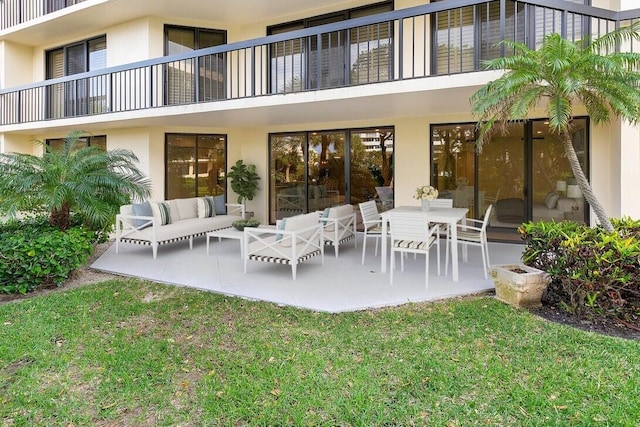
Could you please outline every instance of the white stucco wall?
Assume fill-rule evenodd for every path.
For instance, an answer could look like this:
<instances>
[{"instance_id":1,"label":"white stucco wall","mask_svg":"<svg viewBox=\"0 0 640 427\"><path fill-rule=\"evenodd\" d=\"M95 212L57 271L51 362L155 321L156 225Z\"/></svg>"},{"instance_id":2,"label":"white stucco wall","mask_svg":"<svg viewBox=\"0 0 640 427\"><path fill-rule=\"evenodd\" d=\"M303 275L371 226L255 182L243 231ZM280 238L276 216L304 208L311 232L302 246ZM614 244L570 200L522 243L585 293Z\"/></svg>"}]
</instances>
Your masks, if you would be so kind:
<instances>
[{"instance_id":1,"label":"white stucco wall","mask_svg":"<svg viewBox=\"0 0 640 427\"><path fill-rule=\"evenodd\" d=\"M619 130L619 138L611 138L615 141L620 141L620 149L619 164L612 174L618 182L616 182L618 188L617 199L612 202L613 206L619 207L620 211L615 214L615 216L629 216L636 219L640 218L640 191L638 191L637 184L640 183L640 130L638 126L633 126L626 122L621 122L617 127Z\"/></svg>"},{"instance_id":2,"label":"white stucco wall","mask_svg":"<svg viewBox=\"0 0 640 427\"><path fill-rule=\"evenodd\" d=\"M127 22L109 28L106 33L107 37L107 62L108 66L115 66L144 60L157 56L157 52L152 49L154 45L151 40L158 35L152 33L150 18L144 18Z\"/></svg>"},{"instance_id":3,"label":"white stucco wall","mask_svg":"<svg viewBox=\"0 0 640 427\"><path fill-rule=\"evenodd\" d=\"M33 79L32 68L33 70L32 59L33 55L31 47L26 46L6 41L0 41L0 88L9 88L15 86L31 83Z\"/></svg>"},{"instance_id":4,"label":"white stucco wall","mask_svg":"<svg viewBox=\"0 0 640 427\"><path fill-rule=\"evenodd\" d=\"M37 140L33 136L20 134L6 134L2 134L2 144L0 147L0 152L7 153L14 152L32 154L37 155L42 153L42 148L39 144L34 144L34 140Z\"/></svg>"}]
</instances>

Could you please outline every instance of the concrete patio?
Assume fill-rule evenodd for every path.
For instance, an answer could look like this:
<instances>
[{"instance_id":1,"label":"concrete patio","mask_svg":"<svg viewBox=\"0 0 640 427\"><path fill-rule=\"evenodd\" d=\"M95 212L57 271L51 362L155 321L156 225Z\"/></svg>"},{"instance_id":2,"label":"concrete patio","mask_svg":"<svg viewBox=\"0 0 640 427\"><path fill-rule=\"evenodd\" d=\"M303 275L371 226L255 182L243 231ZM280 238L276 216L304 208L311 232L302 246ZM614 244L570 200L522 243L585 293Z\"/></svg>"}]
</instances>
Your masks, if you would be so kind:
<instances>
[{"instance_id":1,"label":"concrete patio","mask_svg":"<svg viewBox=\"0 0 640 427\"><path fill-rule=\"evenodd\" d=\"M319 256L315 257L298 266L297 281L292 280L290 266L250 261L247 274L243 274L243 263L238 240L211 240L210 255L206 254L205 238L196 239L190 252L187 241L159 247L157 259L153 259L150 247L122 244L117 255L114 244L92 264L91 268L125 276L133 276L158 282L194 288L254 300L259 300L324 312L344 312L442 299L482 292L494 289L492 280L483 278L480 249L475 247L468 248L468 262L460 262L460 281L452 282L450 267L448 276L444 276L444 241L442 245L442 276L437 276L435 250L430 255L429 290L424 290L424 258L413 259L410 255L405 261L405 272L401 271L398 263L393 285L389 285L389 274L380 274L380 257L375 257L372 241L368 242L366 264L361 266L362 234L358 233L356 249L351 241L340 249L340 257L336 258L332 247L326 247L324 267ZM523 246L515 244L489 243L491 264L513 263L519 261Z\"/></svg>"}]
</instances>

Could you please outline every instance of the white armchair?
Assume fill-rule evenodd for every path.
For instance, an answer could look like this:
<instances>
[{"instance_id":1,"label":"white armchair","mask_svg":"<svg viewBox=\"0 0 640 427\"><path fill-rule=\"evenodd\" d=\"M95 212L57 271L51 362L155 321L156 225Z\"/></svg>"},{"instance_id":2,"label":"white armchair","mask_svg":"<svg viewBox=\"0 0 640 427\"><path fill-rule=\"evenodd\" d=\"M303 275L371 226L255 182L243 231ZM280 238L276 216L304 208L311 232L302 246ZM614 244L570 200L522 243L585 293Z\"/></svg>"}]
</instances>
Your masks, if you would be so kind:
<instances>
[{"instance_id":1,"label":"white armchair","mask_svg":"<svg viewBox=\"0 0 640 427\"><path fill-rule=\"evenodd\" d=\"M354 240L354 246L357 247L355 236L356 215L354 208L351 204L347 204L328 208L328 216L321 216L320 221L323 226L323 238L326 245L334 246L335 250L335 256L338 257L339 253L339 246L351 240Z\"/></svg>"},{"instance_id":2,"label":"white armchair","mask_svg":"<svg viewBox=\"0 0 640 427\"><path fill-rule=\"evenodd\" d=\"M249 260L291 265L293 280L296 279L297 265L317 255L321 257L322 262L324 266L324 247L322 226L318 221L318 213L312 213L291 217L278 221L278 226L274 228L244 228L244 273L247 273L247 266Z\"/></svg>"},{"instance_id":3,"label":"white armchair","mask_svg":"<svg viewBox=\"0 0 640 427\"><path fill-rule=\"evenodd\" d=\"M487 279L487 274L490 264L489 254L488 249L487 228L491 214L493 205L489 205L486 210L482 221L467 218L465 224L457 224L457 243L460 244L470 246L479 246L481 249L484 273L484 278ZM445 274L447 273L448 269L449 254L447 250L446 259Z\"/></svg>"}]
</instances>

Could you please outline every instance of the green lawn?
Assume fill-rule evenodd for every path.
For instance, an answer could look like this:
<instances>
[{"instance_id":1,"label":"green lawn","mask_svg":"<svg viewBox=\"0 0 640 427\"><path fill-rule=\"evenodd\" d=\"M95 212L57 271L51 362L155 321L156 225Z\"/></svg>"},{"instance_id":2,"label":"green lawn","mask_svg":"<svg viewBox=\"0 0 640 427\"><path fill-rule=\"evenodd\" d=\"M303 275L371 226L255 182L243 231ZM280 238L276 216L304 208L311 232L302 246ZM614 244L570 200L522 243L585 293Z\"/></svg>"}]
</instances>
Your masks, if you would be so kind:
<instances>
[{"instance_id":1,"label":"green lawn","mask_svg":"<svg viewBox=\"0 0 640 427\"><path fill-rule=\"evenodd\" d=\"M637 425L640 413L640 342L600 336L551 323L502 304L489 297L343 314L324 314L226 297L188 289L124 279L0 305L0 425L181 425L330 425L427 425L448 426Z\"/></svg>"}]
</instances>

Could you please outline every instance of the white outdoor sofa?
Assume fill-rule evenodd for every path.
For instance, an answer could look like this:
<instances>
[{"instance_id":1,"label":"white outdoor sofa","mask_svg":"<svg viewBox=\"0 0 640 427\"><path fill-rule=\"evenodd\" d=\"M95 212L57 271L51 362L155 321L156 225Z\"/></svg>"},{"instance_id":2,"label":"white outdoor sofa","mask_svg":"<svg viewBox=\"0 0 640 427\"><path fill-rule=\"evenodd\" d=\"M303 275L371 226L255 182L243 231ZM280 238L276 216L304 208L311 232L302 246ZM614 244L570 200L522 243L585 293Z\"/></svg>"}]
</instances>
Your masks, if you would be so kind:
<instances>
[{"instance_id":1,"label":"white outdoor sofa","mask_svg":"<svg viewBox=\"0 0 640 427\"><path fill-rule=\"evenodd\" d=\"M153 258L157 258L157 250L158 246L189 239L189 248L193 249L193 237L204 236L208 232L230 227L234 221L243 219L245 216L244 205L240 204L224 203L224 199L218 196L215 208L212 200L208 200L205 207L204 198L190 198L170 200L164 202L129 205L121 206L120 213L116 217L116 236L115 245L117 254L121 243L125 243L152 246ZM150 213L139 214L147 209L147 205L152 208Z\"/></svg>"}]
</instances>

